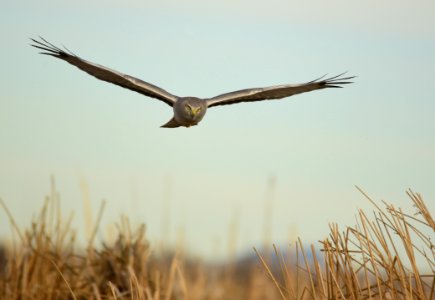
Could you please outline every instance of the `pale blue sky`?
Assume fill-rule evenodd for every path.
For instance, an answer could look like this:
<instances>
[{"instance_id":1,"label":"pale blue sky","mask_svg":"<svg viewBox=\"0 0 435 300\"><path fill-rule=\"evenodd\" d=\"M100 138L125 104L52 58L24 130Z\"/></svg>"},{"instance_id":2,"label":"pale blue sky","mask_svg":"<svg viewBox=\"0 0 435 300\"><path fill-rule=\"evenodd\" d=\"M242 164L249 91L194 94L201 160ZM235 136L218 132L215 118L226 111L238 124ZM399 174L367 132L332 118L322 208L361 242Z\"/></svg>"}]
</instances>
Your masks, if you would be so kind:
<instances>
[{"instance_id":1,"label":"pale blue sky","mask_svg":"<svg viewBox=\"0 0 435 300\"><path fill-rule=\"evenodd\" d=\"M285 244L295 230L307 243L323 238L331 221L352 225L357 208L369 206L353 186L360 185L376 199L385 199L407 208L405 189L410 187L422 193L431 206L435 197L435 103L432 89L435 84L435 5L433 1L366 1L357 4L347 1L287 1L275 0L259 2L238 1L77 1L66 4L45 0L2 3L0 13L1 52L0 135L0 196L8 205L21 224L27 224L49 190L49 175L55 174L65 210L76 210L76 226L81 228L83 208L79 183L82 178L88 182L95 211L103 198L108 200L104 223L114 221L120 213L128 214L135 222L146 222L151 240L159 239L166 188L170 182L171 240L176 240L177 232L184 231L186 242L191 250L204 256L225 255L228 227L234 211L238 211L240 226L239 251L261 245L268 177L276 176L272 231L272 241ZM210 109L200 125L194 128L162 129L158 127L170 119L172 112L165 104L96 79L59 60L39 55L29 44L28 38L40 35L57 45L64 45L81 57L156 84L175 94L207 97L243 88L309 81L326 73L333 75L346 71L357 77L354 84L343 89L318 91L278 101L258 102ZM7 222L3 215L0 219L2 229Z\"/></svg>"}]
</instances>

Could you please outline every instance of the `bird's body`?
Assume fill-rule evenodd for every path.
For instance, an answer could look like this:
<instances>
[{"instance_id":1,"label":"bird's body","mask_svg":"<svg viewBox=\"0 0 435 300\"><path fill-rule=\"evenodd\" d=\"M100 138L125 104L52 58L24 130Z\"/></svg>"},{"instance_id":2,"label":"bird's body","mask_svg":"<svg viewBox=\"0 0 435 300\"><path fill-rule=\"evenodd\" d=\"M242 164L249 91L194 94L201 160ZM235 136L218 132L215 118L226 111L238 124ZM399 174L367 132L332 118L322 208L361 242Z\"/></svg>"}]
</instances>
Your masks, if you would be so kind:
<instances>
[{"instance_id":1,"label":"bird's body","mask_svg":"<svg viewBox=\"0 0 435 300\"><path fill-rule=\"evenodd\" d=\"M205 114L207 109L207 102L199 98L193 97L180 97L175 103L173 108L174 114L173 118L176 122L182 126L188 127L197 125L201 121ZM166 126L169 122L161 127L170 127Z\"/></svg>"},{"instance_id":2,"label":"bird's body","mask_svg":"<svg viewBox=\"0 0 435 300\"><path fill-rule=\"evenodd\" d=\"M344 84L349 84L353 76L347 77L342 77L343 74L325 79L320 78L306 83L294 85L290 84L259 88L254 88L241 90L223 94L210 98L203 99L195 97L178 97L168 92L161 88L139 79L82 59L68 50L62 50L42 38L41 41L31 40L36 43L31 46L44 50L43 54L50 55L68 62L91 75L101 80L109 82L159 100L164 102L173 108L174 114L171 120L160 127L170 128L181 127L179 126L189 127L197 125L203 118L208 108L214 106L231 104L243 102L249 102L273 99L279 99L302 93L325 88L339 88Z\"/></svg>"}]
</instances>

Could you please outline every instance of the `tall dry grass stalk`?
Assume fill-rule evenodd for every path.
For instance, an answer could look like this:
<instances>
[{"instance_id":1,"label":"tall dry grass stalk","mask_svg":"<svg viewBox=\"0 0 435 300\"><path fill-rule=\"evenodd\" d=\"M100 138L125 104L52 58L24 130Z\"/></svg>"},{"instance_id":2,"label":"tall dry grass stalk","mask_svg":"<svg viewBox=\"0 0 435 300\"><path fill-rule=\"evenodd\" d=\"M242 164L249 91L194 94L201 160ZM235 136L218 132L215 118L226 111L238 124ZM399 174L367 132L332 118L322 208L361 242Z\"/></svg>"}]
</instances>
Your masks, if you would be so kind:
<instances>
[{"instance_id":1,"label":"tall dry grass stalk","mask_svg":"<svg viewBox=\"0 0 435 300\"><path fill-rule=\"evenodd\" d=\"M416 213L407 213L391 204L383 201L381 206L370 198L364 191L356 187L375 208L372 217L362 210L358 212L356 225L340 230L337 224L330 224L330 236L320 242L320 253L312 244L309 252L305 249L300 239L296 243L293 261L287 261L276 247L275 253L281 272L272 272L270 266L257 251L257 253L268 275L274 283L282 299L435 299L435 247L432 240L435 230L435 223L420 194L410 191L406 191L416 209ZM313 259L307 259L308 253Z\"/></svg>"},{"instance_id":2,"label":"tall dry grass stalk","mask_svg":"<svg viewBox=\"0 0 435 300\"><path fill-rule=\"evenodd\" d=\"M96 238L104 208L104 201L95 219L96 223L87 229L88 243L85 247L78 247L75 232L71 227L73 215L63 216L60 207L60 199L53 182L53 187L39 214L25 230L19 229L12 214L0 199L0 203L10 220L14 232L13 239L0 249L0 299L194 299L253 299L429 299L434 298L435 249L430 237L435 231L434 220L419 194L408 191L409 196L417 210L417 214L406 213L390 204L384 202L382 208L361 191L375 207L374 215L370 217L363 211L358 211L357 224L340 231L336 224L331 224L329 237L320 242L320 252L313 246L305 247L299 238L289 255L284 255L278 247L273 247L274 261L257 251L258 260L235 261L233 256L228 265L215 265L189 258L182 254L164 255L155 255L145 237L145 225L133 229L127 217L122 217L116 225L116 236L111 243L105 241L97 245Z\"/></svg>"}]
</instances>

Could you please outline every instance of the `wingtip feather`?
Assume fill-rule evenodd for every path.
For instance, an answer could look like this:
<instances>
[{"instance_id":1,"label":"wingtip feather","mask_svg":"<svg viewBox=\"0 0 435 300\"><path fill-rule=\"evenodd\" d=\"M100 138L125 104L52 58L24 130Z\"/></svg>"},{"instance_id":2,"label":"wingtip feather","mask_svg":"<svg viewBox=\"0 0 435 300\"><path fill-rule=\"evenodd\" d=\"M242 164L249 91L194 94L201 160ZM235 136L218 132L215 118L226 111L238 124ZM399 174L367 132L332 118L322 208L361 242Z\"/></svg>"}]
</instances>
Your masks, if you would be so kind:
<instances>
[{"instance_id":1,"label":"wingtip feather","mask_svg":"<svg viewBox=\"0 0 435 300\"><path fill-rule=\"evenodd\" d=\"M30 38L30 40L35 44L30 44L30 46L46 51L47 52L39 53L44 54L51 55L55 57L73 56L77 56L65 47L66 51L59 48L54 45L43 38L44 37L39 36L40 40L34 39L35 38Z\"/></svg>"}]
</instances>

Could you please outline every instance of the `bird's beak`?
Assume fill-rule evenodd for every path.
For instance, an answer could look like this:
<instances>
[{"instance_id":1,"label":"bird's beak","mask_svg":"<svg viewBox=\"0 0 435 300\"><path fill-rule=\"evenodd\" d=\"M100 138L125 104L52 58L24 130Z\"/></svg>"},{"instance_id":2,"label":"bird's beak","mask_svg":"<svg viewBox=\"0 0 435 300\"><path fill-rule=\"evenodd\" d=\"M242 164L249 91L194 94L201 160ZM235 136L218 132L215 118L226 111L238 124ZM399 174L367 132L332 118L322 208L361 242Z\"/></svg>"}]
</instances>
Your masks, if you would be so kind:
<instances>
[{"instance_id":1,"label":"bird's beak","mask_svg":"<svg viewBox=\"0 0 435 300\"><path fill-rule=\"evenodd\" d=\"M192 112L195 117L201 110L201 107L197 107L199 108L194 108L193 107Z\"/></svg>"}]
</instances>

